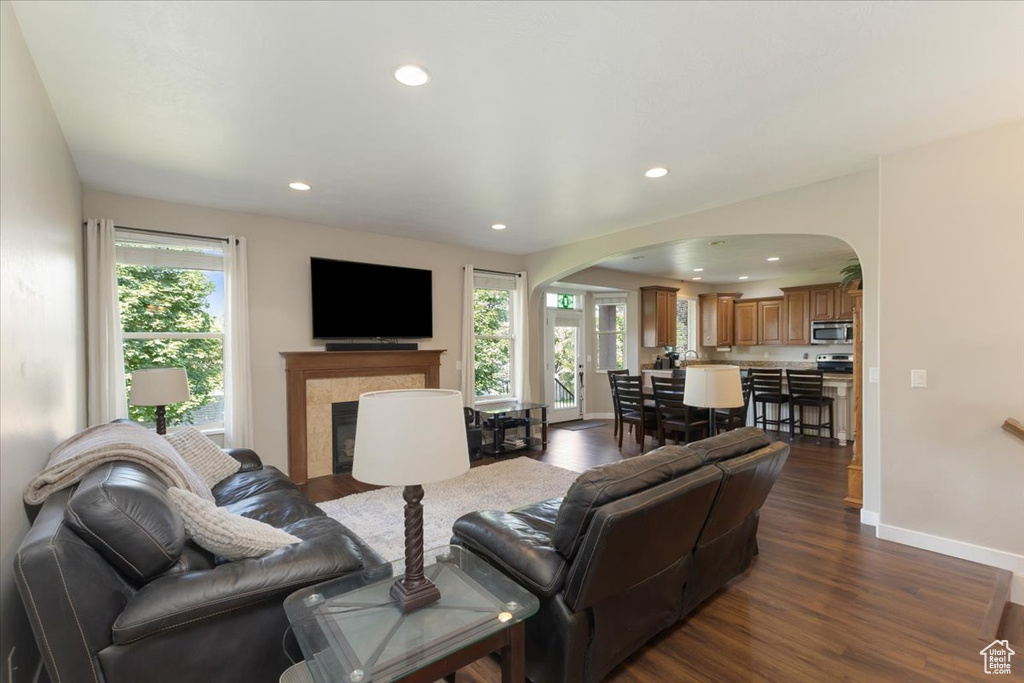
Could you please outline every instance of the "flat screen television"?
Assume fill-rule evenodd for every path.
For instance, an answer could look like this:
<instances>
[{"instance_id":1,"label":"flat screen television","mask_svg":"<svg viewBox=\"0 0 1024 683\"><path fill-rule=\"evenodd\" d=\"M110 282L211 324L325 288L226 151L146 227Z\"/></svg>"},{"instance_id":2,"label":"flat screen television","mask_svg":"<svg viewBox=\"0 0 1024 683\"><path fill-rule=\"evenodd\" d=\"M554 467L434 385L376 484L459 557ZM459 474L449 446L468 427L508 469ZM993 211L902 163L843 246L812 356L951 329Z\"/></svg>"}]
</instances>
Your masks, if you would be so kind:
<instances>
[{"instance_id":1,"label":"flat screen television","mask_svg":"<svg viewBox=\"0 0 1024 683\"><path fill-rule=\"evenodd\" d=\"M426 270L311 257L312 336L316 339L379 338L432 338L432 271Z\"/></svg>"}]
</instances>

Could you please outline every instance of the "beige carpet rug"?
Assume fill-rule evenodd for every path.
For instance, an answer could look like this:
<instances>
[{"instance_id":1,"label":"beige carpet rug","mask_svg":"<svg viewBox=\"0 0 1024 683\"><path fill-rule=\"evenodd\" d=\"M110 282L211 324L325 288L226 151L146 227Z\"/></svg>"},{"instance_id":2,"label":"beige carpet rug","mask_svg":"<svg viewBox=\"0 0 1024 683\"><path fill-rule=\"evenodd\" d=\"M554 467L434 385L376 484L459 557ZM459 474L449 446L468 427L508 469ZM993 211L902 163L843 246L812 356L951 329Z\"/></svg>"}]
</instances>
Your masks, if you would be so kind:
<instances>
[{"instance_id":1,"label":"beige carpet rug","mask_svg":"<svg viewBox=\"0 0 1024 683\"><path fill-rule=\"evenodd\" d=\"M534 502L563 496L579 473L542 463L527 457L513 459L477 467L454 479L424 485L424 546L428 549L449 543L453 523L464 514L479 510L511 510ZM326 514L340 522L357 534L388 561L404 557L404 524L402 487L388 487L382 489L348 496L318 504Z\"/></svg>"}]
</instances>

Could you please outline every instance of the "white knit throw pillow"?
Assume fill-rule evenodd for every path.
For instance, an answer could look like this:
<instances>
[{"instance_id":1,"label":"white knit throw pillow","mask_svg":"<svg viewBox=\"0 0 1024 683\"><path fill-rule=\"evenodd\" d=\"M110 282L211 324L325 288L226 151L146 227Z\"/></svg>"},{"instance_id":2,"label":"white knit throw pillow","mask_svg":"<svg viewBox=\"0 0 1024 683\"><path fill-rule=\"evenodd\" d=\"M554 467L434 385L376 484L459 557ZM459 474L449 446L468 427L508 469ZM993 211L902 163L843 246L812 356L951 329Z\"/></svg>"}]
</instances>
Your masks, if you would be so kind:
<instances>
[{"instance_id":1,"label":"white knit throw pillow","mask_svg":"<svg viewBox=\"0 0 1024 683\"><path fill-rule=\"evenodd\" d=\"M167 492L179 511L187 534L201 547L228 560L259 557L281 547L300 542L300 538L262 522L232 513L183 489L172 487Z\"/></svg>"},{"instance_id":2,"label":"white knit throw pillow","mask_svg":"<svg viewBox=\"0 0 1024 683\"><path fill-rule=\"evenodd\" d=\"M228 455L214 442L199 431L192 427L186 427L164 436L167 440L183 458L187 462L202 476L210 488L240 469L241 462Z\"/></svg>"}]
</instances>

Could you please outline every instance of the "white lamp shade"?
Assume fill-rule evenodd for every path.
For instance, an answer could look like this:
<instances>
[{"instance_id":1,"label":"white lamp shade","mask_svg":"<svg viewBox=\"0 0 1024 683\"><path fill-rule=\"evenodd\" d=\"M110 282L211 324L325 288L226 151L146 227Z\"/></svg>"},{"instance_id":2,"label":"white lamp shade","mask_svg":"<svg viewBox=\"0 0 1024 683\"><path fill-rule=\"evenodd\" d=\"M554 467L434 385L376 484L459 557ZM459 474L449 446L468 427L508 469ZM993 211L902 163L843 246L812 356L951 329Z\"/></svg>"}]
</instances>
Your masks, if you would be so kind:
<instances>
[{"instance_id":1,"label":"white lamp shade","mask_svg":"<svg viewBox=\"0 0 1024 683\"><path fill-rule=\"evenodd\" d=\"M352 477L363 482L381 485L417 485L450 479L469 470L469 462L462 393L453 390L418 389L362 393L359 400Z\"/></svg>"},{"instance_id":2,"label":"white lamp shade","mask_svg":"<svg viewBox=\"0 0 1024 683\"><path fill-rule=\"evenodd\" d=\"M190 395L186 371L182 368L150 368L133 371L131 375L131 389L129 401L132 405L145 406L155 406L179 403L189 400Z\"/></svg>"},{"instance_id":3,"label":"white lamp shade","mask_svg":"<svg viewBox=\"0 0 1024 683\"><path fill-rule=\"evenodd\" d=\"M739 367L727 365L688 366L686 373L684 403L690 406L710 408L731 408L743 406L743 399Z\"/></svg>"}]
</instances>

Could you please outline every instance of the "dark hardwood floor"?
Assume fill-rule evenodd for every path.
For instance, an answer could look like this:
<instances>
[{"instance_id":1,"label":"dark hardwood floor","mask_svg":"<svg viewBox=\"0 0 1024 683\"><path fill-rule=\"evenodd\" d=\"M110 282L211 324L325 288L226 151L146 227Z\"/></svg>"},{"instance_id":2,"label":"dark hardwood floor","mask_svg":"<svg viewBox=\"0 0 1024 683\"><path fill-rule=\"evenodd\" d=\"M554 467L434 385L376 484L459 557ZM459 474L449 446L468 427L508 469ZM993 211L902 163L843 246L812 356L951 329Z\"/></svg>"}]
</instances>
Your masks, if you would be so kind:
<instances>
[{"instance_id":1,"label":"dark hardwood floor","mask_svg":"<svg viewBox=\"0 0 1024 683\"><path fill-rule=\"evenodd\" d=\"M860 525L858 514L842 506L850 449L822 446L809 436L793 443L789 460L763 508L758 536L760 554L747 574L738 577L679 624L669 628L620 665L605 680L616 683L683 681L816 681L830 679L855 681L964 680L984 678L978 632L998 570L877 539L872 528ZM636 444L627 441L620 455L609 425L579 431L551 428L548 451L535 455L539 460L578 471L638 454ZM314 501L325 500L372 488L343 475L311 481L305 488ZM458 683L482 683L500 680L500 669L495 661L484 660L458 672ZM1024 673L1024 661L1014 662L1015 681ZM1024 642L1010 644L1023 653Z\"/></svg>"}]
</instances>

